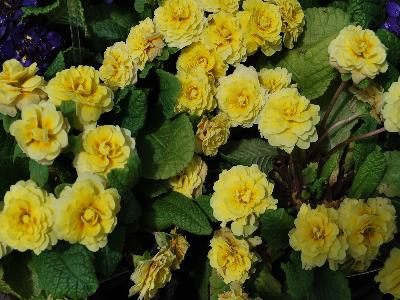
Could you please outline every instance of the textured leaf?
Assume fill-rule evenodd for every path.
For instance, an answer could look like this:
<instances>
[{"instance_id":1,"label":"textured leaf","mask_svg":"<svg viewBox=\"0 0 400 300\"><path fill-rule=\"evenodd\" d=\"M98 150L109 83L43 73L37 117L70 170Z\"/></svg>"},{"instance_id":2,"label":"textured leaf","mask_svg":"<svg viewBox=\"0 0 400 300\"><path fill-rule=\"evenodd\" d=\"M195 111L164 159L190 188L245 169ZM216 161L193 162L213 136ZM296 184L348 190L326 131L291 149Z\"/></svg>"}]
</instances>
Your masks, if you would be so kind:
<instances>
[{"instance_id":1,"label":"textured leaf","mask_svg":"<svg viewBox=\"0 0 400 300\"><path fill-rule=\"evenodd\" d=\"M139 180L141 175L142 169L142 165L136 150L130 155L130 156L124 168L113 169L113 170L109 172L107 176L110 186L118 189L122 193L126 189L132 188Z\"/></svg>"},{"instance_id":2,"label":"textured leaf","mask_svg":"<svg viewBox=\"0 0 400 300\"><path fill-rule=\"evenodd\" d=\"M176 102L181 90L181 85L179 81L176 76L160 69L156 71L160 81L160 89L159 100L162 106L163 112L166 117L170 118L174 116L175 112L174 110Z\"/></svg>"},{"instance_id":3,"label":"textured leaf","mask_svg":"<svg viewBox=\"0 0 400 300\"><path fill-rule=\"evenodd\" d=\"M374 25L379 23L385 15L384 8L385 0L349 0L349 6L348 10L352 18L354 23L363 27L364 28L370 28Z\"/></svg>"},{"instance_id":4,"label":"textured leaf","mask_svg":"<svg viewBox=\"0 0 400 300\"><path fill-rule=\"evenodd\" d=\"M357 141L354 146L353 155L355 166L355 170L357 171L368 155L375 150L377 140L376 136L365 140ZM368 116L364 121L364 124L355 132L354 136L359 136L367 133L376 129L378 124L372 117Z\"/></svg>"},{"instance_id":5,"label":"textured leaf","mask_svg":"<svg viewBox=\"0 0 400 300\"><path fill-rule=\"evenodd\" d=\"M122 118L121 127L128 129L131 131L132 136L136 136L140 129L144 126L146 118L147 108L147 96L144 91L137 89L132 86L124 88L127 93L123 100L120 100L120 105L122 109Z\"/></svg>"},{"instance_id":6,"label":"textured leaf","mask_svg":"<svg viewBox=\"0 0 400 300\"><path fill-rule=\"evenodd\" d=\"M318 174L318 163L314 162L312 162L308 164L306 168L302 170L303 183L306 185L313 183L317 178Z\"/></svg>"},{"instance_id":7,"label":"textured leaf","mask_svg":"<svg viewBox=\"0 0 400 300\"><path fill-rule=\"evenodd\" d=\"M260 221L260 228L261 236L265 244L270 247L274 250L278 250L283 249L288 247L289 243L289 239L288 234L290 230L294 227L294 218L288 214L283 208L279 208L276 210L268 210L261 216Z\"/></svg>"},{"instance_id":8,"label":"textured leaf","mask_svg":"<svg viewBox=\"0 0 400 300\"><path fill-rule=\"evenodd\" d=\"M203 211L208 216L209 220L213 222L217 222L213 214L213 210L210 204L210 202L211 196L207 195L202 195L198 197L195 200L200 207Z\"/></svg>"},{"instance_id":9,"label":"textured leaf","mask_svg":"<svg viewBox=\"0 0 400 300\"><path fill-rule=\"evenodd\" d=\"M43 252L38 256L33 256L33 269L38 275L40 287L55 298L69 297L75 299L80 299L85 298L95 293L99 285L96 275L95 269L93 265L94 259L93 253L88 250L82 245L76 244L64 250L60 249L55 249Z\"/></svg>"},{"instance_id":10,"label":"textured leaf","mask_svg":"<svg viewBox=\"0 0 400 300\"><path fill-rule=\"evenodd\" d=\"M193 157L194 151L194 135L192 126L189 120L184 114L172 121L167 120L156 130L139 138L137 145L140 157L143 163L146 167L143 171L144 177L148 179L166 179L176 175L181 171L189 164Z\"/></svg>"},{"instance_id":11,"label":"textured leaf","mask_svg":"<svg viewBox=\"0 0 400 300\"><path fill-rule=\"evenodd\" d=\"M387 60L392 63L397 65L399 64L398 55L400 52L400 40L395 34L384 29L378 29L376 33L379 38L384 45L388 48L387 53Z\"/></svg>"},{"instance_id":12,"label":"textured leaf","mask_svg":"<svg viewBox=\"0 0 400 300\"><path fill-rule=\"evenodd\" d=\"M118 220L124 223L125 224L131 224L138 220L141 214L142 210L140 205L138 201L133 193L130 189L125 189L121 194L121 209L118 215Z\"/></svg>"},{"instance_id":13,"label":"textured leaf","mask_svg":"<svg viewBox=\"0 0 400 300\"><path fill-rule=\"evenodd\" d=\"M45 72L44 76L46 80L50 80L51 78L55 77L56 73L65 69L66 67L66 65L63 51L62 51L60 52L59 52L53 61L48 67Z\"/></svg>"},{"instance_id":14,"label":"textured leaf","mask_svg":"<svg viewBox=\"0 0 400 300\"><path fill-rule=\"evenodd\" d=\"M383 194L388 197L400 197L400 151L393 151L389 152L384 153L387 163L387 168L384 176L378 187L379 193Z\"/></svg>"},{"instance_id":15,"label":"textured leaf","mask_svg":"<svg viewBox=\"0 0 400 300\"><path fill-rule=\"evenodd\" d=\"M42 165L33 160L30 160L29 163L30 178L35 182L39 185L37 186L43 187L47 183L49 175L49 171L48 166L44 165Z\"/></svg>"},{"instance_id":16,"label":"textured leaf","mask_svg":"<svg viewBox=\"0 0 400 300\"><path fill-rule=\"evenodd\" d=\"M318 300L351 300L351 292L348 281L345 276L343 272L337 271L331 271L328 267L324 267L316 270L315 272L313 288L313 293L309 299Z\"/></svg>"},{"instance_id":17,"label":"textured leaf","mask_svg":"<svg viewBox=\"0 0 400 300\"><path fill-rule=\"evenodd\" d=\"M167 180L154 180L142 179L141 183L140 181L141 192L143 192L147 197L151 198L155 198L159 196L168 192L171 188Z\"/></svg>"},{"instance_id":18,"label":"textured leaf","mask_svg":"<svg viewBox=\"0 0 400 300\"><path fill-rule=\"evenodd\" d=\"M210 279L210 299L213 300L218 300L218 295L222 293L230 290L230 288L228 284L225 284L221 277L219 276L215 270L216 269L212 269Z\"/></svg>"},{"instance_id":19,"label":"textured leaf","mask_svg":"<svg viewBox=\"0 0 400 300\"><path fill-rule=\"evenodd\" d=\"M29 17L34 16L44 15L48 15L55 11L60 5L60 2L61 1L57 0L46 6L26 7L22 7L23 15L21 19L21 22L25 22Z\"/></svg>"},{"instance_id":20,"label":"textured leaf","mask_svg":"<svg viewBox=\"0 0 400 300\"><path fill-rule=\"evenodd\" d=\"M106 42L109 44L120 41L126 39L132 26L134 25L135 21L133 15L129 12L112 11L107 18L101 19L92 23L90 26L92 31L96 38L101 40L102 43Z\"/></svg>"}]
</instances>

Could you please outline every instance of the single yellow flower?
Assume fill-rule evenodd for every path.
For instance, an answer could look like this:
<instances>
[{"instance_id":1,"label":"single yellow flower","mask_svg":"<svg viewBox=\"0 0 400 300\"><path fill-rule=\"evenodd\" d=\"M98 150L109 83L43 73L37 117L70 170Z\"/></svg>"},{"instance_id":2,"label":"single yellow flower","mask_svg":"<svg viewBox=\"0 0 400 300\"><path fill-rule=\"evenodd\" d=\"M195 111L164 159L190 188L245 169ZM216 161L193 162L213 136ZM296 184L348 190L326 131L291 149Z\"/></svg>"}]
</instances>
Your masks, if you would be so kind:
<instances>
[{"instance_id":1,"label":"single yellow flower","mask_svg":"<svg viewBox=\"0 0 400 300\"><path fill-rule=\"evenodd\" d=\"M237 239L229 229L225 228L215 232L213 237L210 242L211 249L208 254L208 257L210 261L210 266L216 270L226 284L236 281L243 283L249 278L249 274L252 270L252 263L258 260L254 253L250 251L250 245L245 239Z\"/></svg>"},{"instance_id":2,"label":"single yellow flower","mask_svg":"<svg viewBox=\"0 0 400 300\"><path fill-rule=\"evenodd\" d=\"M400 77L399 80L393 83L387 92L383 94L383 103L382 116L384 120L384 125L386 130L390 132L400 132Z\"/></svg>"},{"instance_id":3,"label":"single yellow flower","mask_svg":"<svg viewBox=\"0 0 400 300\"><path fill-rule=\"evenodd\" d=\"M189 247L189 243L187 241L185 237L177 233L175 229L171 231L169 244L169 248L171 252L175 255L175 258L171 268L175 270L180 269L180 265L183 260L184 260L186 253Z\"/></svg>"},{"instance_id":4,"label":"single yellow flower","mask_svg":"<svg viewBox=\"0 0 400 300\"><path fill-rule=\"evenodd\" d=\"M98 175L90 174L86 174L78 177L77 181L71 186L67 186L64 188L56 202L55 228L58 238L68 241L70 243L79 243L86 246L91 251L95 252L107 245L107 235L113 231L117 223L117 218L116 216L120 209L120 196L117 190L113 188L106 189L104 179Z\"/></svg>"},{"instance_id":5,"label":"single yellow flower","mask_svg":"<svg viewBox=\"0 0 400 300\"><path fill-rule=\"evenodd\" d=\"M68 132L70 128L67 119L63 117L62 113L56 110L56 107L50 102L40 102L42 103L24 106L22 110L21 119L13 122L10 127L10 134L14 136L19 146L24 153L32 159L43 165L48 165L52 164L54 160L68 144Z\"/></svg>"},{"instance_id":6,"label":"single yellow flower","mask_svg":"<svg viewBox=\"0 0 400 300\"><path fill-rule=\"evenodd\" d=\"M267 176L259 169L257 165L252 165L251 167L241 166L235 166L228 170L224 170L219 176L219 178L214 184L214 192L211 198L210 204L213 210L213 215L217 220L222 222L222 227L225 227L228 222L232 221L231 228L235 235L242 235L249 236L258 228L258 217L264 213L268 209L276 209L277 200L273 198L272 194L274 185L267 180Z\"/></svg>"},{"instance_id":7,"label":"single yellow flower","mask_svg":"<svg viewBox=\"0 0 400 300\"><path fill-rule=\"evenodd\" d=\"M175 47L181 49L192 44L193 43L198 41L206 23L204 12L199 2L195 0L165 0L161 6L154 11L154 21L157 31L161 33L169 47Z\"/></svg>"},{"instance_id":8,"label":"single yellow flower","mask_svg":"<svg viewBox=\"0 0 400 300\"><path fill-rule=\"evenodd\" d=\"M266 100L266 92L259 82L257 71L252 67L246 67L242 65L238 65L233 74L220 78L216 93L216 97L218 104L218 108L227 115L233 127L239 126L250 127L254 124Z\"/></svg>"},{"instance_id":9,"label":"single yellow flower","mask_svg":"<svg viewBox=\"0 0 400 300\"><path fill-rule=\"evenodd\" d=\"M271 94L279 91L285 88L292 87L296 87L296 85L291 85L292 75L286 68L276 67L278 68L270 69L264 68L260 70L259 75L259 80L262 85L266 90L268 94Z\"/></svg>"},{"instance_id":10,"label":"single yellow flower","mask_svg":"<svg viewBox=\"0 0 400 300\"><path fill-rule=\"evenodd\" d=\"M390 294L396 299L400 298L400 248L393 248L390 253L390 257L386 261L383 268L379 272L375 279L376 282L379 283L379 288L382 293L386 294Z\"/></svg>"},{"instance_id":11,"label":"single yellow flower","mask_svg":"<svg viewBox=\"0 0 400 300\"><path fill-rule=\"evenodd\" d=\"M107 48L104 54L104 58L103 63L99 70L99 74L102 81L108 86L112 89L115 90L137 82L137 72L136 67L133 62L128 49L127 45L123 42L117 42L112 46Z\"/></svg>"},{"instance_id":12,"label":"single yellow flower","mask_svg":"<svg viewBox=\"0 0 400 300\"><path fill-rule=\"evenodd\" d=\"M230 284L230 291L228 291L218 295L218 300L251 300L247 293L244 292L241 285L237 282L234 282Z\"/></svg>"},{"instance_id":13,"label":"single yellow flower","mask_svg":"<svg viewBox=\"0 0 400 300\"><path fill-rule=\"evenodd\" d=\"M0 71L0 113L14 117L17 113L17 109L21 110L24 105L41 102L39 101L46 99L47 95L43 92L44 82L44 78L36 74L38 70L36 62L28 67L24 67L21 63L14 59L4 61L2 73Z\"/></svg>"},{"instance_id":14,"label":"single yellow flower","mask_svg":"<svg viewBox=\"0 0 400 300\"><path fill-rule=\"evenodd\" d=\"M133 60L137 66L139 70L143 70L147 62L152 62L155 58L161 54L163 49L165 45L162 35L156 31L155 26L153 22L149 17L144 20L140 21L138 25L132 27L126 41L127 46L131 56Z\"/></svg>"},{"instance_id":15,"label":"single yellow flower","mask_svg":"<svg viewBox=\"0 0 400 300\"><path fill-rule=\"evenodd\" d=\"M375 83L371 83L367 88L361 89L353 85L349 89L356 97L359 100L365 102L369 104L371 108L370 113L373 118L379 123L381 123L383 118L382 114L382 110L384 103L383 96L384 98L384 91L383 87ZM400 93L399 98L400 100Z\"/></svg>"},{"instance_id":16,"label":"single yellow flower","mask_svg":"<svg viewBox=\"0 0 400 300\"><path fill-rule=\"evenodd\" d=\"M189 198L196 197L201 195L203 186L207 173L208 168L204 161L198 156L194 156L192 160L188 166L181 172L177 175L169 179L169 183L171 186L173 191L179 192Z\"/></svg>"},{"instance_id":17,"label":"single yellow flower","mask_svg":"<svg viewBox=\"0 0 400 300\"><path fill-rule=\"evenodd\" d=\"M292 152L295 146L297 146L302 149L308 149L311 143L317 141L318 137L315 125L319 122L320 118L318 113L320 109L318 105L311 104L309 100L303 96L301 96L296 88L285 88L273 94L271 94L265 106L260 114L259 119L258 127L261 134L273 146L279 147L288 153Z\"/></svg>"},{"instance_id":18,"label":"single yellow flower","mask_svg":"<svg viewBox=\"0 0 400 300\"><path fill-rule=\"evenodd\" d=\"M129 130L117 126L105 125L92 129L85 130L82 135L82 151L77 154L74 160L73 164L79 174L88 173L94 173L105 176L112 170L118 168L124 168L124 167L135 147L135 140L132 138Z\"/></svg>"},{"instance_id":19,"label":"single yellow flower","mask_svg":"<svg viewBox=\"0 0 400 300\"><path fill-rule=\"evenodd\" d=\"M386 60L386 48L376 35L374 31L367 29L363 30L361 26L349 25L340 31L339 35L331 42L328 48L330 64L342 74L347 74L351 73L353 82L357 84L366 78L374 78L380 73L385 73L388 68L388 64Z\"/></svg>"},{"instance_id":20,"label":"single yellow flower","mask_svg":"<svg viewBox=\"0 0 400 300\"><path fill-rule=\"evenodd\" d=\"M10 187L10 190L5 194L4 201L4 207L0 214L0 237L3 243L14 249L23 252L27 250L33 250L35 254L39 255L43 251L50 248L57 243L57 237L53 230L54 221L54 212L53 208L55 199L53 195L40 188L32 180L20 181Z\"/></svg>"},{"instance_id":21,"label":"single yellow flower","mask_svg":"<svg viewBox=\"0 0 400 300\"><path fill-rule=\"evenodd\" d=\"M239 9L239 0L200 0L201 3L204 10L208 12L216 13L221 11L230 13L234 13L238 11Z\"/></svg>"}]
</instances>

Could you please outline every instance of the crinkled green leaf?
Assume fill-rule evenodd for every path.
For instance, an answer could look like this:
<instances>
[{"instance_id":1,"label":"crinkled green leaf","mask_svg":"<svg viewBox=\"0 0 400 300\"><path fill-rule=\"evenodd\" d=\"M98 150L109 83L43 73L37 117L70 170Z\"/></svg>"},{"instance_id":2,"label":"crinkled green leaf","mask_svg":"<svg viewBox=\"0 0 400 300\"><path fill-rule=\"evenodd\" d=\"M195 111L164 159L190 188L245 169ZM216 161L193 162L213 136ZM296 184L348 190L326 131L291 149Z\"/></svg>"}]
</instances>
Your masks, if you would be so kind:
<instances>
[{"instance_id":1,"label":"crinkled green leaf","mask_svg":"<svg viewBox=\"0 0 400 300\"><path fill-rule=\"evenodd\" d=\"M203 211L205 212L211 222L217 222L213 214L213 210L210 204L210 202L211 196L207 195L202 195L196 198L195 199L195 200Z\"/></svg>"},{"instance_id":2,"label":"crinkled green leaf","mask_svg":"<svg viewBox=\"0 0 400 300\"><path fill-rule=\"evenodd\" d=\"M23 17L22 15L21 22L25 22L29 17L34 16L44 15L48 15L52 13L60 6L60 0L56 0L50 4L45 6L27 7L22 7Z\"/></svg>"},{"instance_id":3,"label":"crinkled green leaf","mask_svg":"<svg viewBox=\"0 0 400 300\"><path fill-rule=\"evenodd\" d=\"M276 210L267 210L260 218L260 228L261 236L265 244L270 247L274 250L278 250L286 248L289 246L289 239L288 234L290 230L294 227L294 218L286 213L284 208L279 208Z\"/></svg>"},{"instance_id":4,"label":"crinkled green leaf","mask_svg":"<svg viewBox=\"0 0 400 300\"><path fill-rule=\"evenodd\" d=\"M388 48L387 53L387 60L392 63L396 65L400 65L399 64L398 54L400 53L400 40L395 34L384 29L378 29L376 33L376 34L384 45Z\"/></svg>"},{"instance_id":5,"label":"crinkled green leaf","mask_svg":"<svg viewBox=\"0 0 400 300\"><path fill-rule=\"evenodd\" d=\"M177 99L181 91L181 85L179 81L176 76L160 69L156 71L160 81L160 89L159 100L162 106L163 112L166 117L170 118L175 115L175 111L174 111Z\"/></svg>"},{"instance_id":6,"label":"crinkled green leaf","mask_svg":"<svg viewBox=\"0 0 400 300\"><path fill-rule=\"evenodd\" d=\"M46 80L50 80L52 78L59 72L65 69L66 67L66 65L63 51L60 51L54 59L52 63L48 66L45 72L44 76Z\"/></svg>"},{"instance_id":7,"label":"crinkled green leaf","mask_svg":"<svg viewBox=\"0 0 400 300\"><path fill-rule=\"evenodd\" d=\"M349 0L349 5L348 10L352 18L353 22L357 25L359 25L364 28L371 28L375 25L379 23L385 16L385 12L384 8L385 0Z\"/></svg>"},{"instance_id":8,"label":"crinkled green leaf","mask_svg":"<svg viewBox=\"0 0 400 300\"><path fill-rule=\"evenodd\" d=\"M318 174L318 163L314 162L312 162L308 164L306 168L302 170L303 183L306 185L313 183L317 178Z\"/></svg>"},{"instance_id":9,"label":"crinkled green leaf","mask_svg":"<svg viewBox=\"0 0 400 300\"><path fill-rule=\"evenodd\" d=\"M125 190L133 187L139 180L141 175L142 169L142 165L139 157L136 150L135 150L130 156L124 168L119 168L111 170L107 175L110 186L116 188L121 194Z\"/></svg>"},{"instance_id":10,"label":"crinkled green leaf","mask_svg":"<svg viewBox=\"0 0 400 300\"><path fill-rule=\"evenodd\" d=\"M121 99L119 103L123 112L121 112L122 116L121 127L128 129L131 131L132 136L136 136L145 123L147 110L147 96L145 92L132 86L127 87L123 90L128 90L126 95L122 101Z\"/></svg>"},{"instance_id":11,"label":"crinkled green leaf","mask_svg":"<svg viewBox=\"0 0 400 300\"><path fill-rule=\"evenodd\" d=\"M31 179L39 185L37 186L44 187L48 180L49 174L49 167L46 165L42 165L33 160L30 160L29 163L30 179Z\"/></svg>"},{"instance_id":12,"label":"crinkled green leaf","mask_svg":"<svg viewBox=\"0 0 400 300\"><path fill-rule=\"evenodd\" d=\"M333 271L326 267L315 270L314 281L312 295L307 299L318 300L351 300L351 291L349 287L349 283L345 276L343 272L339 271Z\"/></svg>"},{"instance_id":13,"label":"crinkled green leaf","mask_svg":"<svg viewBox=\"0 0 400 300\"><path fill-rule=\"evenodd\" d=\"M141 183L140 181L141 192L143 192L146 196L150 198L154 198L166 193L171 189L171 187L167 180L154 180L142 179Z\"/></svg>"},{"instance_id":14,"label":"crinkled green leaf","mask_svg":"<svg viewBox=\"0 0 400 300\"><path fill-rule=\"evenodd\" d=\"M387 163L387 168L382 180L378 187L378 192L388 197L400 197L400 151L391 151L384 153Z\"/></svg>"},{"instance_id":15,"label":"crinkled green leaf","mask_svg":"<svg viewBox=\"0 0 400 300\"><path fill-rule=\"evenodd\" d=\"M115 11L111 11L108 18L101 19L94 22L90 24L91 30L97 39L100 39L102 43L106 42L110 45L115 42L124 41L127 37L132 26L134 25L135 21L134 17L129 11L125 12Z\"/></svg>"}]
</instances>

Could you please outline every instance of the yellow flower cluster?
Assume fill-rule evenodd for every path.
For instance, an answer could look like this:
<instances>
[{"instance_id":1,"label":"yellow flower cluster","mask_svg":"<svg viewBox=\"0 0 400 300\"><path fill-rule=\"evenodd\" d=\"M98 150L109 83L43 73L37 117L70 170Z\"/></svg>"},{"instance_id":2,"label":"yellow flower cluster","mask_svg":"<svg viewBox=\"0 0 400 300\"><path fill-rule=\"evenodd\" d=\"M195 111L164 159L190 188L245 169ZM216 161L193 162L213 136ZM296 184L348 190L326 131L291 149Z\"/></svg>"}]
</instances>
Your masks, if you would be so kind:
<instances>
[{"instance_id":1,"label":"yellow flower cluster","mask_svg":"<svg viewBox=\"0 0 400 300\"><path fill-rule=\"evenodd\" d=\"M359 26L350 25L341 30L341 31L337 37L331 42L328 48L330 64L342 74L351 74L353 82L357 84L366 78L374 78L380 73L386 72L388 68L388 64L386 60L386 48L372 30L366 29L364 30Z\"/></svg>"},{"instance_id":2,"label":"yellow flower cluster","mask_svg":"<svg viewBox=\"0 0 400 300\"><path fill-rule=\"evenodd\" d=\"M215 13L221 11L232 13L238 12L239 8L239 0L200 0L202 6L205 11Z\"/></svg>"},{"instance_id":3,"label":"yellow flower cluster","mask_svg":"<svg viewBox=\"0 0 400 300\"><path fill-rule=\"evenodd\" d=\"M393 83L387 92L383 94L383 103L382 116L384 120L384 125L386 130L390 132L400 132L400 77L399 80Z\"/></svg>"},{"instance_id":4,"label":"yellow flower cluster","mask_svg":"<svg viewBox=\"0 0 400 300\"><path fill-rule=\"evenodd\" d=\"M267 180L267 176L259 169L257 165L252 165L251 167L241 166L234 166L229 170L225 170L219 175L219 179L214 184L214 192L211 198L210 204L213 210L213 215L217 220L222 222L222 227L225 227L228 222L232 222L231 226L232 232L236 235L240 235L249 236L258 228L258 217L268 209L276 209L277 200L272 197L272 193L274 185Z\"/></svg>"},{"instance_id":5,"label":"yellow flower cluster","mask_svg":"<svg viewBox=\"0 0 400 300\"><path fill-rule=\"evenodd\" d=\"M390 257L386 261L383 268L379 272L377 276L375 277L375 281L379 283L379 288L382 293L386 294L390 294L396 299L400 298L400 248L393 248L390 253Z\"/></svg>"},{"instance_id":6,"label":"yellow flower cluster","mask_svg":"<svg viewBox=\"0 0 400 300\"><path fill-rule=\"evenodd\" d=\"M270 69L264 68L260 70L259 75L259 80L262 85L266 90L268 94L272 94L277 92L285 88L296 87L296 85L291 84L292 78L292 74L288 72L287 68L277 67L278 68Z\"/></svg>"},{"instance_id":7,"label":"yellow flower cluster","mask_svg":"<svg viewBox=\"0 0 400 300\"><path fill-rule=\"evenodd\" d=\"M128 160L135 147L135 140L132 138L129 130L117 126L105 125L92 129L88 129L84 131L81 138L82 140L82 149L75 157L73 164L79 174L88 173L94 173L105 176L112 170L118 168L123 168Z\"/></svg>"},{"instance_id":8,"label":"yellow flower cluster","mask_svg":"<svg viewBox=\"0 0 400 300\"><path fill-rule=\"evenodd\" d=\"M23 67L21 63L14 59L12 59L4 62L2 72L0 72L0 113L6 115L14 117L17 113L17 109L21 110L24 105L36 103L46 99L46 95L43 91L44 85L44 78L36 74L38 70L36 63L31 64L29 67Z\"/></svg>"},{"instance_id":9,"label":"yellow flower cluster","mask_svg":"<svg viewBox=\"0 0 400 300\"><path fill-rule=\"evenodd\" d=\"M22 109L21 119L13 122L10 127L10 134L14 136L19 146L27 156L41 164L47 165L52 164L54 160L68 144L68 138L69 124L66 118L64 118L61 112L57 111L55 106L50 102L42 102L38 104L25 105Z\"/></svg>"},{"instance_id":10,"label":"yellow flower cluster","mask_svg":"<svg viewBox=\"0 0 400 300\"><path fill-rule=\"evenodd\" d=\"M207 166L203 160L198 156L194 156L192 160L186 168L181 172L177 175L169 179L169 183L171 186L173 191L179 192L189 198L196 197L202 194L202 190L203 186L207 173Z\"/></svg>"}]
</instances>

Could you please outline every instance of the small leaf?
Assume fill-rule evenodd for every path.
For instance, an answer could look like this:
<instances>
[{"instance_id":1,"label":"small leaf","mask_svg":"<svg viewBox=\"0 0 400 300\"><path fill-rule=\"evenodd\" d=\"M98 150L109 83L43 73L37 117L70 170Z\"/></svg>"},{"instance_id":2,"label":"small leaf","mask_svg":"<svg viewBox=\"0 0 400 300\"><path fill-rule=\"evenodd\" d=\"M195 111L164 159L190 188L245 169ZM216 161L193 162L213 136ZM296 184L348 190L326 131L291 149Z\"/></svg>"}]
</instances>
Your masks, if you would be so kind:
<instances>
[{"instance_id":1,"label":"small leaf","mask_svg":"<svg viewBox=\"0 0 400 300\"><path fill-rule=\"evenodd\" d=\"M68 140L68 150L72 152L75 156L76 155L82 150L82 141L81 136L79 136L69 135Z\"/></svg>"},{"instance_id":2,"label":"small leaf","mask_svg":"<svg viewBox=\"0 0 400 300\"><path fill-rule=\"evenodd\" d=\"M3 123L3 127L5 132L9 133L10 131L10 127L12 123L18 119L18 116L14 117L11 117L7 115L1 115L0 113L0 118L2 119Z\"/></svg>"},{"instance_id":3,"label":"small leaf","mask_svg":"<svg viewBox=\"0 0 400 300\"><path fill-rule=\"evenodd\" d=\"M65 69L66 67L66 65L63 51L62 51L60 52L59 52L51 64L50 64L45 72L44 77L47 79L45 80L49 80L52 78L59 72Z\"/></svg>"},{"instance_id":4,"label":"small leaf","mask_svg":"<svg viewBox=\"0 0 400 300\"><path fill-rule=\"evenodd\" d=\"M384 176L378 187L378 192L388 197L400 197L400 151L392 151L390 152L386 152L384 153L387 163L387 168Z\"/></svg>"},{"instance_id":5,"label":"small leaf","mask_svg":"<svg viewBox=\"0 0 400 300\"><path fill-rule=\"evenodd\" d=\"M116 188L121 194L125 190L133 187L139 180L141 175L142 169L142 165L136 150L130 155L130 156L124 168L119 168L111 170L107 175L110 186Z\"/></svg>"},{"instance_id":6,"label":"small leaf","mask_svg":"<svg viewBox=\"0 0 400 300\"><path fill-rule=\"evenodd\" d=\"M210 299L213 300L218 300L218 295L230 290L229 284L225 284L221 277L218 274L215 269L212 269L210 279L210 285L209 283L210 289Z\"/></svg>"},{"instance_id":7,"label":"small leaf","mask_svg":"<svg viewBox=\"0 0 400 300\"><path fill-rule=\"evenodd\" d=\"M44 187L48 180L49 174L49 170L48 166L44 165L42 165L33 160L30 160L29 163L30 179L31 179L39 185L37 186Z\"/></svg>"},{"instance_id":8,"label":"small leaf","mask_svg":"<svg viewBox=\"0 0 400 300\"><path fill-rule=\"evenodd\" d=\"M121 92L126 94L124 99L118 100L122 110L122 116L121 127L128 129L131 131L132 136L136 136L145 123L147 110L147 96L145 92L132 86L124 88Z\"/></svg>"},{"instance_id":9,"label":"small leaf","mask_svg":"<svg viewBox=\"0 0 400 300\"><path fill-rule=\"evenodd\" d=\"M168 118L172 118L175 114L175 111L174 111L177 99L181 91L181 85L179 81L176 76L160 69L156 71L160 81L160 89L159 100L162 106L164 115Z\"/></svg>"},{"instance_id":10,"label":"small leaf","mask_svg":"<svg viewBox=\"0 0 400 300\"><path fill-rule=\"evenodd\" d=\"M317 179L318 163L314 162L312 162L308 164L306 168L302 170L303 182L306 185L308 185L312 183Z\"/></svg>"},{"instance_id":11,"label":"small leaf","mask_svg":"<svg viewBox=\"0 0 400 300\"><path fill-rule=\"evenodd\" d=\"M211 196L207 195L202 195L196 198L195 199L195 200L203 211L208 217L211 222L217 222L213 214L213 210L210 204L210 202Z\"/></svg>"},{"instance_id":12,"label":"small leaf","mask_svg":"<svg viewBox=\"0 0 400 300\"><path fill-rule=\"evenodd\" d=\"M64 190L65 187L70 186L71 186L71 184L63 183L58 185L57 185L54 190L54 195L58 198L63 190Z\"/></svg>"},{"instance_id":13,"label":"small leaf","mask_svg":"<svg viewBox=\"0 0 400 300\"><path fill-rule=\"evenodd\" d=\"M48 15L55 11L60 5L60 4L59 0L57 0L52 3L48 5L44 6L42 6L22 7L23 17L22 15L21 22L25 22L29 17L34 16L44 15Z\"/></svg>"},{"instance_id":14,"label":"small leaf","mask_svg":"<svg viewBox=\"0 0 400 300\"><path fill-rule=\"evenodd\" d=\"M13 163L19 158L27 158L26 154L25 154L19 146L20 145L16 144L14 149L13 158Z\"/></svg>"}]
</instances>

